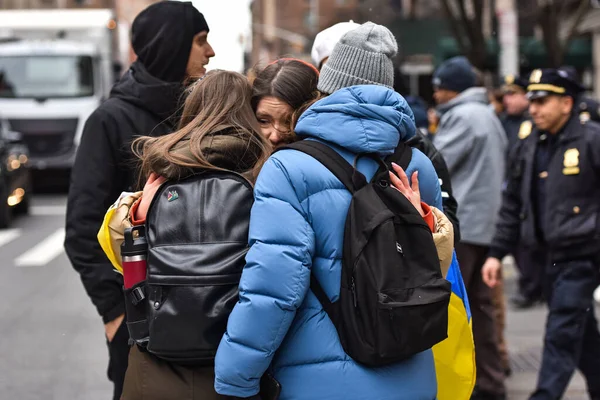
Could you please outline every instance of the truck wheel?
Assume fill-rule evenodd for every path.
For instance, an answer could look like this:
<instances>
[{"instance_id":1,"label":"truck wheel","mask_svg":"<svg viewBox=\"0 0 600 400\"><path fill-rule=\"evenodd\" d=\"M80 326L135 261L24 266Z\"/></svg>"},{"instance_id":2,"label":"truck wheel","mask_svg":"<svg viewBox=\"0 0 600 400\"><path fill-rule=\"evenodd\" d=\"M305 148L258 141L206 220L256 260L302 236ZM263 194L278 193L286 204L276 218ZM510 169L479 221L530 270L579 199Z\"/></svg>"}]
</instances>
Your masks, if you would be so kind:
<instances>
[{"instance_id":1,"label":"truck wheel","mask_svg":"<svg viewBox=\"0 0 600 400\"><path fill-rule=\"evenodd\" d=\"M0 229L8 228L10 224L12 211L7 202L7 194L5 188L0 188Z\"/></svg>"}]
</instances>

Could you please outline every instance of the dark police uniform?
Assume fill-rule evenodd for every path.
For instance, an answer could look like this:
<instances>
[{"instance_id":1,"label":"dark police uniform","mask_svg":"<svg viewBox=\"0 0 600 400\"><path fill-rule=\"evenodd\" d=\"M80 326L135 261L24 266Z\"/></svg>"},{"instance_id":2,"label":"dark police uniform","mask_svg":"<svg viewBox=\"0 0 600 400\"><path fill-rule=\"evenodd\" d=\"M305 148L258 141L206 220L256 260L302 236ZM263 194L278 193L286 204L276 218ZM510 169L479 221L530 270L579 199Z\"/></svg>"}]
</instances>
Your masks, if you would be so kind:
<instances>
[{"instance_id":1,"label":"dark police uniform","mask_svg":"<svg viewBox=\"0 0 600 400\"><path fill-rule=\"evenodd\" d=\"M554 135L535 129L529 121L524 123L519 134L520 140L511 160L515 167L509 177L505 191L496 234L492 244L491 256L500 258L512 251L521 243L532 246L544 245L548 249L547 256L545 294L549 307L542 362L537 389L530 399L560 399L577 367L586 378L591 399L600 399L600 335L594 313L593 292L600 282L600 125L580 119L576 109L572 116L558 134ZM555 94L577 97L582 88L558 70L537 70L532 73L529 88L529 96L535 98Z\"/></svg>"},{"instance_id":2,"label":"dark police uniform","mask_svg":"<svg viewBox=\"0 0 600 400\"><path fill-rule=\"evenodd\" d=\"M585 96L582 94L575 99L575 111L579 116L582 122L592 121L596 122L600 122L600 103L593 99ZM577 83L581 84L577 71L574 67L568 66L563 66L558 70L567 74L568 78Z\"/></svg>"},{"instance_id":3,"label":"dark police uniform","mask_svg":"<svg viewBox=\"0 0 600 400\"><path fill-rule=\"evenodd\" d=\"M532 247L520 245L513 253L517 267L520 273L518 282L519 292L515 297L511 299L511 303L518 308L529 308L543 298L543 287L545 263L544 259L545 249L537 245ZM528 124L522 125L525 121L531 120L527 110L519 115L503 115L501 121L506 132L509 143L508 157L509 161L512 153L520 142L519 135L522 126L527 129ZM508 75L504 79L503 92L507 93L512 92L521 92L525 95L529 83L528 79L520 76ZM511 175L514 165L507 161L507 177Z\"/></svg>"},{"instance_id":4,"label":"dark police uniform","mask_svg":"<svg viewBox=\"0 0 600 400\"><path fill-rule=\"evenodd\" d=\"M530 117L526 111L519 115L513 115L503 114L500 119L505 130L509 143L508 150L513 149L518 142L518 133L522 123ZM511 75L507 75L504 79L504 84L501 90L505 93L516 92L527 92L528 80L519 76Z\"/></svg>"}]
</instances>

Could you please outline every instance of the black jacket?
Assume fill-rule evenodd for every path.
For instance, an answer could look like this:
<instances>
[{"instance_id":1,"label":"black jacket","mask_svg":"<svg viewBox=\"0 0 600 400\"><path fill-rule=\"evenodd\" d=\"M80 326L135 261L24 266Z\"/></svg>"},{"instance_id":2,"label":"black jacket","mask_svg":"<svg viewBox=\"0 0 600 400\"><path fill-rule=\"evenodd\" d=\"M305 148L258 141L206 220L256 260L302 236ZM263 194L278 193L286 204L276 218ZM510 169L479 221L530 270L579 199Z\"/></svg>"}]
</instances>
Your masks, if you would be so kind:
<instances>
[{"instance_id":1,"label":"black jacket","mask_svg":"<svg viewBox=\"0 0 600 400\"><path fill-rule=\"evenodd\" d=\"M421 130L417 128L417 134L406 143L412 147L416 148L426 155L431 161L435 169L441 184L443 208L444 213L452 223L454 230L454 239L456 245L460 240L460 227L457 215L457 209L458 205L456 200L453 196L449 173L445 162L442 156L433 144Z\"/></svg>"},{"instance_id":2,"label":"black jacket","mask_svg":"<svg viewBox=\"0 0 600 400\"><path fill-rule=\"evenodd\" d=\"M519 143L518 135L521 124L526 120L529 119L529 114L526 112L521 115L517 116L507 115L506 114L501 116L500 120L505 131L508 140L507 155L509 155L511 150Z\"/></svg>"},{"instance_id":3,"label":"black jacket","mask_svg":"<svg viewBox=\"0 0 600 400\"><path fill-rule=\"evenodd\" d=\"M511 163L513 167L503 194L503 200L495 237L492 244L491 256L501 258L514 250L519 243L528 246L540 245L540 240L544 240L551 250L554 261L593 256L600 251L599 211L600 207L600 125L592 122L582 123L575 114L567 124L556 145L549 162L545 184L545 196L540 203L545 207L543 212L536 214L532 199L536 167L536 149L540 140L540 132L534 128L530 135L519 142L512 155ZM544 238L540 239L538 226L544 226ZM536 225L538 214L545 219Z\"/></svg>"},{"instance_id":4,"label":"black jacket","mask_svg":"<svg viewBox=\"0 0 600 400\"><path fill-rule=\"evenodd\" d=\"M137 185L136 169L130 147L134 137L140 135L158 136L172 132L174 128L173 119L181 92L179 84L165 83L149 75L141 64L135 62L131 68L114 87L108 100L92 113L86 122L75 162L72 170L67 209L65 249L74 268L80 275L87 292L105 323L112 320L124 312L124 305L121 276L113 271L113 267L99 246L97 235L108 207L117 199L121 192L135 190Z\"/></svg>"}]
</instances>

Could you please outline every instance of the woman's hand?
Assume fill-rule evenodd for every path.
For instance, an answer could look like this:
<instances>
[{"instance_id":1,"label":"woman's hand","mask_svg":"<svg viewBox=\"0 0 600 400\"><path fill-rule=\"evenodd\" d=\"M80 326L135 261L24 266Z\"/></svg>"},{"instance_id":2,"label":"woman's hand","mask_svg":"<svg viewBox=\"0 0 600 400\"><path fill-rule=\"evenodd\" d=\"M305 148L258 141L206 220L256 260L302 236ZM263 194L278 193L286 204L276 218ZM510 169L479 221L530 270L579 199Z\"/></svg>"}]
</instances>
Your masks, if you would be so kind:
<instances>
[{"instance_id":1,"label":"woman's hand","mask_svg":"<svg viewBox=\"0 0 600 400\"><path fill-rule=\"evenodd\" d=\"M393 187L402 193L414 206L423 218L425 214L421 205L421 199L418 180L418 171L412 174L411 181L412 179L412 185L411 185L405 172L399 165L392 163L392 167L396 174L390 171L390 179Z\"/></svg>"},{"instance_id":2,"label":"woman's hand","mask_svg":"<svg viewBox=\"0 0 600 400\"><path fill-rule=\"evenodd\" d=\"M166 180L165 178L153 172L149 177L143 189L143 194L139 205L136 212L135 219L137 220L141 220L145 219L150 205L152 200L156 193L159 188Z\"/></svg>"}]
</instances>

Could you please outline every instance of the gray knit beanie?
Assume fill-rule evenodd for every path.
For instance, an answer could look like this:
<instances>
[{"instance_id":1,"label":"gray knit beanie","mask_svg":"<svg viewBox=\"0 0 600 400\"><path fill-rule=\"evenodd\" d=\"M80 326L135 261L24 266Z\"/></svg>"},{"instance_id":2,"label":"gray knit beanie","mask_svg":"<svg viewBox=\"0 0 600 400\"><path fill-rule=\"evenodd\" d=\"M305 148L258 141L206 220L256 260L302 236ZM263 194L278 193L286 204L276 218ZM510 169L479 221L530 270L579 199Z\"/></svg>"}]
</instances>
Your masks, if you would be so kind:
<instances>
[{"instance_id":1,"label":"gray knit beanie","mask_svg":"<svg viewBox=\"0 0 600 400\"><path fill-rule=\"evenodd\" d=\"M381 85L391 89L394 81L394 71L392 58L396 56L398 49L397 41L391 32L386 27L369 22L345 34L337 44L328 60L322 68L318 83L318 89L322 92L330 94L342 88L357 85Z\"/></svg>"}]
</instances>

